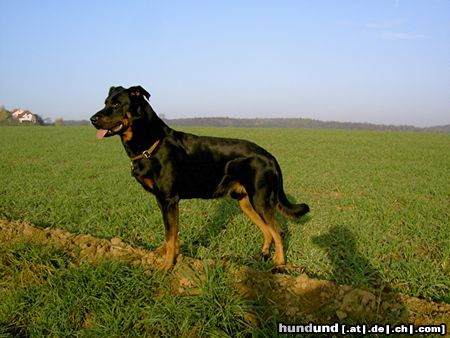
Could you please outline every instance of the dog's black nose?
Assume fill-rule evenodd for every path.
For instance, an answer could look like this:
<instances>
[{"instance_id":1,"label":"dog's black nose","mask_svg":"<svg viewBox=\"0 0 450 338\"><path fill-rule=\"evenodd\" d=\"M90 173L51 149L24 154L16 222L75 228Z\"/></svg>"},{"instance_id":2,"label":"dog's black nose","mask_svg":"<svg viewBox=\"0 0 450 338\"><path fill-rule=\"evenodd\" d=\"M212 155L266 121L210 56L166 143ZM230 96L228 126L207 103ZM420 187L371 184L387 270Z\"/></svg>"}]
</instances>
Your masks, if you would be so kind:
<instances>
[{"instance_id":1,"label":"dog's black nose","mask_svg":"<svg viewBox=\"0 0 450 338\"><path fill-rule=\"evenodd\" d=\"M94 115L94 117L93 115L90 119L92 124L95 125L98 121L98 117Z\"/></svg>"}]
</instances>

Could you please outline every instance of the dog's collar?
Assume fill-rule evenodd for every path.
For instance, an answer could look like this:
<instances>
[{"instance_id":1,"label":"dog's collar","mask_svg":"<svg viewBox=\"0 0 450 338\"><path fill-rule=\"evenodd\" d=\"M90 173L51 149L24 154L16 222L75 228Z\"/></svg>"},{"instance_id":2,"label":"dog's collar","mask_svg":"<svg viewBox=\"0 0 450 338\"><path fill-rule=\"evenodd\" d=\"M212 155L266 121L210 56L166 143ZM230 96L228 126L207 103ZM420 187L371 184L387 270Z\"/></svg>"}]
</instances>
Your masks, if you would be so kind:
<instances>
[{"instance_id":1,"label":"dog's collar","mask_svg":"<svg viewBox=\"0 0 450 338\"><path fill-rule=\"evenodd\" d=\"M133 157L131 159L132 162L138 160L140 160L144 158L150 158L152 154L160 142L160 140L156 140L153 144L148 150L144 150L141 154Z\"/></svg>"}]
</instances>

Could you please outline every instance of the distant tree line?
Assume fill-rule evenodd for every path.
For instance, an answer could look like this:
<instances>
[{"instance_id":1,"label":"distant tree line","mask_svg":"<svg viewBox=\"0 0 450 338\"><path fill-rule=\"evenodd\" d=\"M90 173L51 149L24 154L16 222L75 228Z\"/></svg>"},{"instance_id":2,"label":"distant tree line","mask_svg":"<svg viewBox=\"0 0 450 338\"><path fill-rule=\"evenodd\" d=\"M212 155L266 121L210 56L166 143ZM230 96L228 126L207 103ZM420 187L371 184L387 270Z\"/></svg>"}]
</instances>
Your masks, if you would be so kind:
<instances>
[{"instance_id":1,"label":"distant tree line","mask_svg":"<svg viewBox=\"0 0 450 338\"><path fill-rule=\"evenodd\" d=\"M168 119L161 113L160 117L170 125L175 126L204 126L227 127L245 127L249 128L253 127L268 128L296 128L319 129L350 130L396 131L433 132L437 132L450 133L450 125L446 125L423 128L407 125L388 125L367 123L324 121L302 118L254 118L254 119L219 117L196 118ZM53 122L48 118L44 120L38 115L34 114L37 118L37 123L43 125L68 126L90 126L89 120L65 120L62 118L58 118ZM11 118L12 112L8 111L4 106L0 106L0 125L19 125L20 123Z\"/></svg>"},{"instance_id":2,"label":"distant tree line","mask_svg":"<svg viewBox=\"0 0 450 338\"><path fill-rule=\"evenodd\" d=\"M173 119L166 119L166 122L171 125L186 126L206 126L229 127L254 127L277 128L296 128L319 129L352 130L394 131L435 132L441 132L450 133L450 125L436 126L434 127L422 128L406 125L386 125L366 123L324 121L301 118L280 118L248 119L226 118L217 117L219 118L195 118Z\"/></svg>"}]
</instances>

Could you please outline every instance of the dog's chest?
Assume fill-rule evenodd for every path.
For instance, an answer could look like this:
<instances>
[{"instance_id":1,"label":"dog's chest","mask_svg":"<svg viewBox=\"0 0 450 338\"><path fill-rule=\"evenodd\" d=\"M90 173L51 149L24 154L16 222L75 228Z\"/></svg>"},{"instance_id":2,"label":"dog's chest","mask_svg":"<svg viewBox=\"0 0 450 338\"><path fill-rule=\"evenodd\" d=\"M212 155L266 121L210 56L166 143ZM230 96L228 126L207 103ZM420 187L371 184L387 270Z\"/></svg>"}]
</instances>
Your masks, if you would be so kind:
<instances>
[{"instance_id":1,"label":"dog's chest","mask_svg":"<svg viewBox=\"0 0 450 338\"><path fill-rule=\"evenodd\" d=\"M141 163L137 163L132 161L131 164L131 173L134 178L147 190L151 192L154 192L156 187L154 181L152 177L151 172L147 166L143 166Z\"/></svg>"}]
</instances>

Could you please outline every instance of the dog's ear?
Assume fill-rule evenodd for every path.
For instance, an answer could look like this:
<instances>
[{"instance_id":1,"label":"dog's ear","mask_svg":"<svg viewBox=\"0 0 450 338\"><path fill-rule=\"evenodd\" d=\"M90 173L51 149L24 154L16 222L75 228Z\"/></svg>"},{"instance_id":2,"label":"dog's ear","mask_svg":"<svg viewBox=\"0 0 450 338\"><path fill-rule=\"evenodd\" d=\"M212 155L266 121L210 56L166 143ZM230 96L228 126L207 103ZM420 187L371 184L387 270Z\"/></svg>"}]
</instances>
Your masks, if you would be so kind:
<instances>
[{"instance_id":1,"label":"dog's ear","mask_svg":"<svg viewBox=\"0 0 450 338\"><path fill-rule=\"evenodd\" d=\"M131 97L139 97L144 96L147 100L150 98L150 94L143 88L140 86L135 86L128 88L128 92Z\"/></svg>"},{"instance_id":2,"label":"dog's ear","mask_svg":"<svg viewBox=\"0 0 450 338\"><path fill-rule=\"evenodd\" d=\"M125 90L123 87L119 86L118 87L112 86L109 91L108 96L109 97L115 96L117 94Z\"/></svg>"},{"instance_id":3,"label":"dog's ear","mask_svg":"<svg viewBox=\"0 0 450 338\"><path fill-rule=\"evenodd\" d=\"M124 90L124 88L120 86L117 87L113 86L111 88L110 86L109 95L111 95L117 93L118 93Z\"/></svg>"}]
</instances>

